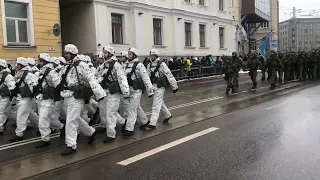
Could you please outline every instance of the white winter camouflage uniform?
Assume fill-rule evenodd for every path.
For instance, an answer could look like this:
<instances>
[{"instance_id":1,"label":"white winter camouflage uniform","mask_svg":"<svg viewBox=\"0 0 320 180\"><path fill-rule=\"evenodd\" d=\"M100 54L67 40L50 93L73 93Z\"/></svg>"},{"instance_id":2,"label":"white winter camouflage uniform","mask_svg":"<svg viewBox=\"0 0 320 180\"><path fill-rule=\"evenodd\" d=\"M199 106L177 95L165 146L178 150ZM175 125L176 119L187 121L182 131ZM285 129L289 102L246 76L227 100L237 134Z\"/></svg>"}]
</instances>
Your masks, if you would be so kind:
<instances>
[{"instance_id":1,"label":"white winter camouflage uniform","mask_svg":"<svg viewBox=\"0 0 320 180\"><path fill-rule=\"evenodd\" d=\"M48 141L50 140L50 136L51 131L50 126L54 129L62 129L63 125L58 119L51 119L54 108L55 103L54 99L43 99L43 94L40 94L36 96L39 101L39 130L41 134L41 137L42 141ZM61 80L61 78L58 73L54 70L53 64L48 64L44 65L40 70L40 79L42 78L47 69L51 69L51 70L45 78L43 82L42 83L42 88L50 87L54 87L54 88L58 86Z\"/></svg>"},{"instance_id":2,"label":"white winter camouflage uniform","mask_svg":"<svg viewBox=\"0 0 320 180\"><path fill-rule=\"evenodd\" d=\"M125 111L127 115L127 119L126 130L131 131L133 131L138 116L142 124L147 124L148 120L143 110L140 105L142 90L138 89L136 90L132 87L130 85L130 99L126 99L124 100L125 106L126 107ZM128 62L126 66L125 72L127 77L132 79L133 81L137 79L142 79L143 82L148 96L152 96L154 92L153 91L153 86L150 79L149 75L145 67L142 63L140 63L138 58ZM135 63L138 63L136 67L135 72L132 73L131 77L128 77L128 74L130 74Z\"/></svg>"},{"instance_id":3,"label":"white winter camouflage uniform","mask_svg":"<svg viewBox=\"0 0 320 180\"><path fill-rule=\"evenodd\" d=\"M2 97L0 94L0 132L3 132L4 128L5 127L3 127L7 119L10 112L11 106L10 107L11 101L10 103L9 97ZM10 70L7 68L5 69L3 69L0 73L0 81L2 81L5 73L8 73L3 82L0 86L0 89L6 86L10 91L14 90L15 86L15 81L14 77L10 74Z\"/></svg>"},{"instance_id":4,"label":"white winter camouflage uniform","mask_svg":"<svg viewBox=\"0 0 320 180\"><path fill-rule=\"evenodd\" d=\"M23 136L23 132L26 131L28 118L32 109L32 106L31 106L33 98L27 97L22 98L20 94L18 94L17 101L17 127L15 132L17 136L21 137ZM27 66L18 71L15 77L16 83L18 83L22 77L24 71L29 71L29 72L20 87L28 86L28 87L33 94L33 88L37 85L38 81L38 77L35 74L31 73L31 67ZM32 118L30 118L33 124L38 124L38 119Z\"/></svg>"},{"instance_id":5,"label":"white winter camouflage uniform","mask_svg":"<svg viewBox=\"0 0 320 180\"><path fill-rule=\"evenodd\" d=\"M152 114L150 118L150 125L155 126L156 126L160 111L161 110L164 115L165 119L171 117L171 114L168 109L164 103L163 98L165 92L165 88L163 87L159 88L158 89L157 84L153 84L154 92L153 102L152 109ZM175 79L167 65L163 62L162 62L158 70L155 74L156 79L157 78L162 77L166 77L172 88L174 90L178 89L177 83ZM150 76L153 71L155 71L157 65L159 61L162 61L158 57L155 61L151 62L148 66L148 72Z\"/></svg>"},{"instance_id":6,"label":"white winter camouflage uniform","mask_svg":"<svg viewBox=\"0 0 320 180\"><path fill-rule=\"evenodd\" d=\"M102 112L100 115L102 120L102 123L106 123L103 120L104 116L106 116L107 133L107 137L115 138L116 134L115 128L117 123L117 120L121 121L125 121L123 120L119 120L120 116L118 112L120 100L120 94L118 93L114 94L110 94L108 89L107 91L106 89L107 95L107 97L100 102L99 105L100 112ZM129 97L130 92L126 76L125 75L124 70L121 64L120 64L115 56L114 56L107 60L103 63L104 68L103 69L99 68L100 70L98 73L98 79L100 83L102 82L104 77L103 76L108 73L109 66L112 61L116 61L114 64L113 68L108 79L111 81L118 81L122 95L122 96L127 97ZM121 125L125 122L120 122ZM102 113L106 112L106 114Z\"/></svg>"},{"instance_id":7,"label":"white winter camouflage uniform","mask_svg":"<svg viewBox=\"0 0 320 180\"><path fill-rule=\"evenodd\" d=\"M73 91L69 90L65 90L61 92L61 96L64 98L64 102L66 107L67 116L66 121L66 141L67 147L70 147L76 150L77 146L77 140L78 128L85 136L92 136L95 131L95 129L89 126L87 122L80 117L81 112L85 103L83 99L75 99L73 95ZM105 97L106 94L100 85L92 72L87 64L77 57L75 57L72 63L77 63L77 61L80 61L78 66L72 66L66 77L67 87L79 86L78 78L77 77L75 68L77 68L81 85L89 86L92 89L95 99L99 100Z\"/></svg>"}]
</instances>

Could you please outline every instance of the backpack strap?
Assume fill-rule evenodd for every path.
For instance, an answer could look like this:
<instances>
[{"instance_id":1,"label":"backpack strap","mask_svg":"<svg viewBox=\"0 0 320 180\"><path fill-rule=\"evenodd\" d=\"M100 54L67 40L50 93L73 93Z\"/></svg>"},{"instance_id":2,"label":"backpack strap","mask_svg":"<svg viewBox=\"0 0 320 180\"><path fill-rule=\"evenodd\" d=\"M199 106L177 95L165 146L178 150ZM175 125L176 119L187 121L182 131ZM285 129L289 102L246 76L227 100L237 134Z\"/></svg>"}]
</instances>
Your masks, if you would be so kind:
<instances>
[{"instance_id":1,"label":"backpack strap","mask_svg":"<svg viewBox=\"0 0 320 180\"><path fill-rule=\"evenodd\" d=\"M29 72L30 71L24 71L22 76L18 83L16 85L17 88L21 88L20 87L22 83L22 81L23 83L25 79Z\"/></svg>"},{"instance_id":2,"label":"backpack strap","mask_svg":"<svg viewBox=\"0 0 320 180\"><path fill-rule=\"evenodd\" d=\"M106 82L107 81L109 76L111 75L111 76L113 80L113 75L112 77L111 72L113 69L114 65L116 62L117 61L112 61L109 66L107 73L104 75L104 80L102 80Z\"/></svg>"},{"instance_id":3,"label":"backpack strap","mask_svg":"<svg viewBox=\"0 0 320 180\"><path fill-rule=\"evenodd\" d=\"M157 64L157 65L154 71L152 73L151 71L151 76L150 77L154 78L155 74L159 69L162 62L163 61L159 61Z\"/></svg>"},{"instance_id":4,"label":"backpack strap","mask_svg":"<svg viewBox=\"0 0 320 180\"><path fill-rule=\"evenodd\" d=\"M132 69L130 73L129 72L128 77L130 77L131 78L134 73L136 77L136 71L135 73L136 68L139 63L140 62L135 62L132 67Z\"/></svg>"},{"instance_id":5,"label":"backpack strap","mask_svg":"<svg viewBox=\"0 0 320 180\"><path fill-rule=\"evenodd\" d=\"M9 73L10 72L4 72L0 83L0 86L3 84L6 78Z\"/></svg>"}]
</instances>

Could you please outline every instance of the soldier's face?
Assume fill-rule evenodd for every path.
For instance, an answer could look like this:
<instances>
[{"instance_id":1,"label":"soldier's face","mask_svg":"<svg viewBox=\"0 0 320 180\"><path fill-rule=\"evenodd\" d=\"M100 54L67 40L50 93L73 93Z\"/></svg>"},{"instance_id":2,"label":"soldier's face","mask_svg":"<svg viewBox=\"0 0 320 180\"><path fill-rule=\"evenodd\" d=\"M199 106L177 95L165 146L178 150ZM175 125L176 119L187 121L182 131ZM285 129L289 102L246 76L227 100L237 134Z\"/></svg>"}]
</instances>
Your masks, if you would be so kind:
<instances>
[{"instance_id":1,"label":"soldier's face","mask_svg":"<svg viewBox=\"0 0 320 180\"><path fill-rule=\"evenodd\" d=\"M128 58L130 61L134 59L135 57L134 53L133 53L129 51L128 54Z\"/></svg>"},{"instance_id":2,"label":"soldier's face","mask_svg":"<svg viewBox=\"0 0 320 180\"><path fill-rule=\"evenodd\" d=\"M101 64L105 61L104 60L103 58L98 58L98 63Z\"/></svg>"},{"instance_id":3,"label":"soldier's face","mask_svg":"<svg viewBox=\"0 0 320 180\"><path fill-rule=\"evenodd\" d=\"M150 56L150 57L152 61L156 60L157 58L157 56L153 55Z\"/></svg>"},{"instance_id":4,"label":"soldier's face","mask_svg":"<svg viewBox=\"0 0 320 180\"><path fill-rule=\"evenodd\" d=\"M64 55L66 61L71 61L72 59L72 54L68 52L67 51Z\"/></svg>"},{"instance_id":5,"label":"soldier's face","mask_svg":"<svg viewBox=\"0 0 320 180\"><path fill-rule=\"evenodd\" d=\"M124 62L128 59L124 56L122 58L123 63Z\"/></svg>"},{"instance_id":6,"label":"soldier's face","mask_svg":"<svg viewBox=\"0 0 320 180\"><path fill-rule=\"evenodd\" d=\"M19 72L22 68L22 65L21 64L17 64L16 67L16 68Z\"/></svg>"},{"instance_id":7,"label":"soldier's face","mask_svg":"<svg viewBox=\"0 0 320 180\"><path fill-rule=\"evenodd\" d=\"M39 64L41 67L45 65L45 62L41 59L39 59Z\"/></svg>"}]
</instances>

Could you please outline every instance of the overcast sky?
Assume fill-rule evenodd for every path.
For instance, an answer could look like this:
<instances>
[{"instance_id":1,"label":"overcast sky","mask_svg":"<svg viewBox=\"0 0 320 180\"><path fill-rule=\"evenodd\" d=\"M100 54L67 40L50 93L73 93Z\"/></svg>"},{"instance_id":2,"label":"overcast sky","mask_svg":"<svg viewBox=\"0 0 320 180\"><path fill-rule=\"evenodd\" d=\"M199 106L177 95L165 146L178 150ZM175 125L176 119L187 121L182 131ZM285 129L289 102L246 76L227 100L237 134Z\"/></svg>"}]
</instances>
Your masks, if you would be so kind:
<instances>
[{"instance_id":1,"label":"overcast sky","mask_svg":"<svg viewBox=\"0 0 320 180\"><path fill-rule=\"evenodd\" d=\"M301 9L301 13L297 13L297 15L305 15L310 13L314 14L314 10L318 16L320 16L320 0L279 0L279 10L280 22L290 18L290 14L293 10L292 11L293 7L296 7L297 11L299 9ZM292 17L292 14L291 15Z\"/></svg>"}]
</instances>

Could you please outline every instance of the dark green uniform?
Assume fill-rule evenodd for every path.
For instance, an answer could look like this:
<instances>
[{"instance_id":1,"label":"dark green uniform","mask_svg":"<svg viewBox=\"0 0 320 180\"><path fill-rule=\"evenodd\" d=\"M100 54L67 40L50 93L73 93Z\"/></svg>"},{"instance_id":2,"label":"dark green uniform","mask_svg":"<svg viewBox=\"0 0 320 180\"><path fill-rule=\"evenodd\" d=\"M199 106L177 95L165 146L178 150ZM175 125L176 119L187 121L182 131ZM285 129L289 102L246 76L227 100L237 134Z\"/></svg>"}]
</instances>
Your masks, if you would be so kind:
<instances>
[{"instance_id":1,"label":"dark green uniform","mask_svg":"<svg viewBox=\"0 0 320 180\"><path fill-rule=\"evenodd\" d=\"M316 51L314 49L311 53L309 58L308 59L308 79L312 80L316 80L317 63Z\"/></svg>"},{"instance_id":2,"label":"dark green uniform","mask_svg":"<svg viewBox=\"0 0 320 180\"><path fill-rule=\"evenodd\" d=\"M224 57L226 56L222 57L222 59L224 63L224 69L225 79L227 83L226 94L228 95L231 88L233 93L234 92L235 92L234 88L235 88L233 83L234 81L234 79L236 75L236 68L233 63L231 58L229 57Z\"/></svg>"},{"instance_id":3,"label":"dark green uniform","mask_svg":"<svg viewBox=\"0 0 320 180\"><path fill-rule=\"evenodd\" d=\"M261 63L256 54L252 54L252 55L249 59L247 65L248 71L249 69L249 74L253 83L252 89L256 89L257 85L256 76L257 78L257 71L259 68L264 69L264 67Z\"/></svg>"},{"instance_id":4,"label":"dark green uniform","mask_svg":"<svg viewBox=\"0 0 320 180\"><path fill-rule=\"evenodd\" d=\"M260 64L261 62L262 67L260 67L260 68L262 75L261 79L263 82L266 78L265 79L266 73L267 68L266 70L266 64L265 60L261 55L259 58Z\"/></svg>"},{"instance_id":5,"label":"dark green uniform","mask_svg":"<svg viewBox=\"0 0 320 180\"><path fill-rule=\"evenodd\" d=\"M283 66L280 60L275 52L276 51L271 51L270 57L268 58L267 63L269 71L271 74L271 85L270 89L274 89L276 86L276 79L278 70L283 67Z\"/></svg>"},{"instance_id":6,"label":"dark green uniform","mask_svg":"<svg viewBox=\"0 0 320 180\"><path fill-rule=\"evenodd\" d=\"M303 80L303 61L304 57L302 52L299 52L297 58L298 75L298 77L300 81Z\"/></svg>"},{"instance_id":7,"label":"dark green uniform","mask_svg":"<svg viewBox=\"0 0 320 180\"><path fill-rule=\"evenodd\" d=\"M286 53L288 54L284 55L283 59L284 69L284 81L287 82L290 80L291 66L291 57L290 53Z\"/></svg>"},{"instance_id":8,"label":"dark green uniform","mask_svg":"<svg viewBox=\"0 0 320 180\"><path fill-rule=\"evenodd\" d=\"M284 67L279 67L277 70L279 78L278 79L279 84L281 84L283 81L283 77ZM282 64L283 62L284 55L282 53L278 53L278 57L281 62Z\"/></svg>"}]
</instances>

